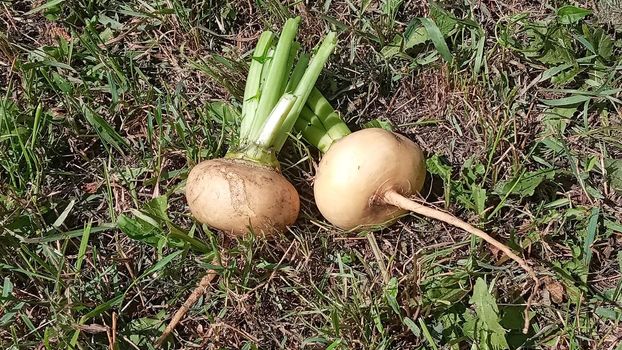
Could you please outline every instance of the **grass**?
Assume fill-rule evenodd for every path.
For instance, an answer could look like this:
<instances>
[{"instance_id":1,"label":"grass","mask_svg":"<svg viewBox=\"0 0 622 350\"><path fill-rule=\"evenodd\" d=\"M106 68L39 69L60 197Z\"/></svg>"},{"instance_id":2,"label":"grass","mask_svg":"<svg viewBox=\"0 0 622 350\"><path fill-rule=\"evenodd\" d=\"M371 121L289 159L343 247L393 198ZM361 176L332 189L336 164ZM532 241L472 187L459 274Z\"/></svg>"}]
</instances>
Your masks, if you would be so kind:
<instances>
[{"instance_id":1,"label":"grass","mask_svg":"<svg viewBox=\"0 0 622 350\"><path fill-rule=\"evenodd\" d=\"M622 349L622 208L621 19L612 0L601 0L592 8L573 7L563 2L443 2L433 5L398 0L354 2L335 0L312 4L265 1L48 1L0 2L0 205L0 343L4 349L150 349L171 316L210 267L218 270L219 276L182 322L165 348L446 349ZM307 50L329 27L339 33L340 44L318 85L353 128L372 125L395 129L419 143L428 155L429 180L424 195L428 201L486 229L530 260L544 283L539 291L530 290L529 279L518 266L463 232L417 217L405 217L390 228L368 235L346 235L323 221L314 205L310 186L318 154L293 137L284 148L283 170L300 191L303 208L298 223L284 236L269 242L251 237L235 241L199 225L190 218L183 194L184 180L190 168L201 160L223 155L238 126L239 94L250 52L262 28L278 29L290 14L302 14L300 42ZM526 299L535 292L527 335L521 332ZM224 267L212 266L214 258Z\"/></svg>"}]
</instances>

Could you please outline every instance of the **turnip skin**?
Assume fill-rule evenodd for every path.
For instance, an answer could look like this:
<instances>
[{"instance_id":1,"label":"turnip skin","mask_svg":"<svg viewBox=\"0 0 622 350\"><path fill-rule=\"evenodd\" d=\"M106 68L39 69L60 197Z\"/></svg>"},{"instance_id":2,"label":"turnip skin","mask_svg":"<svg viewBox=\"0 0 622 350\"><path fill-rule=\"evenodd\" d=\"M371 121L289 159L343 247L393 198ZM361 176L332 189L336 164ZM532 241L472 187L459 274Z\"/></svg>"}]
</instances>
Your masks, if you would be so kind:
<instances>
[{"instance_id":1,"label":"turnip skin","mask_svg":"<svg viewBox=\"0 0 622 350\"><path fill-rule=\"evenodd\" d=\"M397 218L408 211L385 203L382 199L385 192L392 190L405 196L409 196L420 191L425 180L426 172L424 155L419 146L404 136L379 128L369 128L352 133L335 142L321 160L315 179L314 188L315 201L321 213L328 221L344 230L361 230L390 224Z\"/></svg>"},{"instance_id":2,"label":"turnip skin","mask_svg":"<svg viewBox=\"0 0 622 350\"><path fill-rule=\"evenodd\" d=\"M251 227L256 234L266 237L270 237L284 232L286 227L295 223L300 209L299 196L294 186L273 168L248 161L224 158L226 159L214 159L201 162L192 169L187 179L186 196L193 216L200 222L221 230L234 236L242 236L248 233Z\"/></svg>"}]
</instances>

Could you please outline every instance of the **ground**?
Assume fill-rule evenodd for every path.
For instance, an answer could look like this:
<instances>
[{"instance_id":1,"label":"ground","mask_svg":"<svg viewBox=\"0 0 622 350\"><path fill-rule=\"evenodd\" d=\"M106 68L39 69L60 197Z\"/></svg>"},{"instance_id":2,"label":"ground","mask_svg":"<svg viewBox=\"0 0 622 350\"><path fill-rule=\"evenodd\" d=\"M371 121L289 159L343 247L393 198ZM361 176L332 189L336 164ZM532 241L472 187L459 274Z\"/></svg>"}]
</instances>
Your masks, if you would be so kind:
<instances>
[{"instance_id":1,"label":"ground","mask_svg":"<svg viewBox=\"0 0 622 350\"><path fill-rule=\"evenodd\" d=\"M162 1L18 0L0 3L0 276L0 343L4 349L150 349L170 319L209 268L216 267L218 275L163 347L173 349L622 349L622 101L622 14L617 0L581 2L548 1L444 1L432 4L409 0L296 2L226 0ZM402 133L420 145L428 158L428 180L422 196L430 203L486 230L530 261L542 283L537 289L522 269L490 246L455 228L415 216L406 216L389 228L372 233L344 233L324 221L313 203L312 181L319 154L293 136L281 156L284 173L300 191L302 207L298 222L283 236L269 241L259 238L233 239L193 221L182 193L188 171L201 160L223 155L239 121L222 117L222 102L238 108L249 53L263 29L278 31L285 18L295 15L303 17L298 40L309 51L329 28L339 32L339 45L317 84L353 129L378 125Z\"/></svg>"}]
</instances>

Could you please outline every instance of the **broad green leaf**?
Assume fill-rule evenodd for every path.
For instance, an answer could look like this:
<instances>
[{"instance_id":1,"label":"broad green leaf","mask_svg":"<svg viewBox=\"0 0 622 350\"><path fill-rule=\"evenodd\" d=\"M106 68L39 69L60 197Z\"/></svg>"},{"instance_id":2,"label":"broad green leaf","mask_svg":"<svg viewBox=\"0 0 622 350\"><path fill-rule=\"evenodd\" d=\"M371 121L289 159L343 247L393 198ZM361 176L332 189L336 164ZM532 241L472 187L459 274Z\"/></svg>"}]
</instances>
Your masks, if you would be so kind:
<instances>
[{"instance_id":1,"label":"broad green leaf","mask_svg":"<svg viewBox=\"0 0 622 350\"><path fill-rule=\"evenodd\" d=\"M595 314L601 317L611 320L616 321L620 321L622 318L622 311L619 311L621 310L616 308L616 309L608 307L597 307L595 311Z\"/></svg>"},{"instance_id":2,"label":"broad green leaf","mask_svg":"<svg viewBox=\"0 0 622 350\"><path fill-rule=\"evenodd\" d=\"M403 39L404 45L403 49L407 50L414 47L414 46L422 44L429 40L429 36L425 28L417 21L413 21L407 28L404 34Z\"/></svg>"},{"instance_id":3,"label":"broad green leaf","mask_svg":"<svg viewBox=\"0 0 622 350\"><path fill-rule=\"evenodd\" d=\"M472 195L471 193L472 199L473 204L474 202L476 212L479 216L483 216L484 212L486 208L485 204L487 198L486 189L485 189L478 185L472 185L471 187Z\"/></svg>"},{"instance_id":4,"label":"broad green leaf","mask_svg":"<svg viewBox=\"0 0 622 350\"><path fill-rule=\"evenodd\" d=\"M426 167L429 173L433 175L438 175L442 179L444 186L444 195L446 204L449 204L451 195L451 178L452 170L451 166L444 164L438 155L436 154L426 160Z\"/></svg>"},{"instance_id":5,"label":"broad green leaf","mask_svg":"<svg viewBox=\"0 0 622 350\"><path fill-rule=\"evenodd\" d=\"M225 102L219 101L209 103L208 108L208 113L211 118L223 124L229 124L234 122L240 119L240 113L238 109L234 108L231 104Z\"/></svg>"},{"instance_id":6,"label":"broad green leaf","mask_svg":"<svg viewBox=\"0 0 622 350\"><path fill-rule=\"evenodd\" d=\"M167 221L169 220L167 212L168 210L168 198L165 194L152 199L146 203L143 210L149 214L153 217L162 221Z\"/></svg>"},{"instance_id":7,"label":"broad green leaf","mask_svg":"<svg viewBox=\"0 0 622 350\"><path fill-rule=\"evenodd\" d=\"M103 43L108 41L114 37L114 33L112 29L108 27L101 32L100 31L99 36Z\"/></svg>"},{"instance_id":8,"label":"broad green leaf","mask_svg":"<svg viewBox=\"0 0 622 350\"><path fill-rule=\"evenodd\" d=\"M435 23L441 33L446 36L455 28L458 22L454 17L435 2L431 2L429 8L429 16Z\"/></svg>"},{"instance_id":9,"label":"broad green leaf","mask_svg":"<svg viewBox=\"0 0 622 350\"><path fill-rule=\"evenodd\" d=\"M477 317L481 322L482 330L488 332L488 341L492 348L493 349L508 349L508 344L505 337L506 331L500 324L499 310L494 296L489 293L488 287L483 278L478 278L475 284L470 302L474 306Z\"/></svg>"},{"instance_id":10,"label":"broad green leaf","mask_svg":"<svg viewBox=\"0 0 622 350\"><path fill-rule=\"evenodd\" d=\"M518 305L507 306L501 307L500 311L501 317L499 322L505 329L512 330L518 330L522 331L524 324L524 306Z\"/></svg>"},{"instance_id":11,"label":"broad green leaf","mask_svg":"<svg viewBox=\"0 0 622 350\"><path fill-rule=\"evenodd\" d=\"M566 84L574 80L577 76L579 74L584 71L580 66L576 65L575 64L572 69L561 72L557 75L551 78L551 81L553 84L562 85Z\"/></svg>"},{"instance_id":12,"label":"broad green leaf","mask_svg":"<svg viewBox=\"0 0 622 350\"><path fill-rule=\"evenodd\" d=\"M569 107L557 107L549 109L543 112L542 116L542 120L543 124L547 127L547 131L551 131L555 134L563 134L568 124L573 116L577 111L577 106L573 106Z\"/></svg>"},{"instance_id":13,"label":"broad green leaf","mask_svg":"<svg viewBox=\"0 0 622 350\"><path fill-rule=\"evenodd\" d=\"M557 65L561 64L575 61L574 53L566 47L570 46L570 43L565 43L561 45L556 43L555 44L547 44L546 48L541 51L537 51L525 55L529 57L534 56L539 61L547 65ZM567 39L560 39L560 41L567 41Z\"/></svg>"},{"instance_id":14,"label":"broad green leaf","mask_svg":"<svg viewBox=\"0 0 622 350\"><path fill-rule=\"evenodd\" d=\"M554 178L556 173L554 169L546 169L530 172L524 172L509 180L500 182L495 187L495 193L501 196L504 196L510 194L518 195L522 197L528 197L533 195L536 189L545 179L550 180Z\"/></svg>"},{"instance_id":15,"label":"broad green leaf","mask_svg":"<svg viewBox=\"0 0 622 350\"><path fill-rule=\"evenodd\" d=\"M166 324L164 321L167 316L166 311L162 310L153 317L148 317L138 318L133 320L127 324L124 325L124 331L129 334L129 338L134 344L142 349L147 349L152 345L154 337L160 335L165 328Z\"/></svg>"},{"instance_id":16,"label":"broad green leaf","mask_svg":"<svg viewBox=\"0 0 622 350\"><path fill-rule=\"evenodd\" d=\"M500 310L501 318L499 322L504 329L508 330L505 337L511 350L516 349L525 344L529 336L523 333L522 330L524 326L525 306L521 305L509 305L505 306L500 306Z\"/></svg>"},{"instance_id":17,"label":"broad green leaf","mask_svg":"<svg viewBox=\"0 0 622 350\"><path fill-rule=\"evenodd\" d=\"M578 302L581 298L581 294L586 292L585 288L577 283L578 281L586 283L588 275L588 269L582 261L574 257L572 260L560 261L553 261L552 265L557 269L558 275L565 288L571 300ZM576 250L581 254L581 247L575 246Z\"/></svg>"},{"instance_id":18,"label":"broad green leaf","mask_svg":"<svg viewBox=\"0 0 622 350\"><path fill-rule=\"evenodd\" d=\"M562 7L558 9L557 13L560 23L565 24L572 24L576 23L580 21L584 18L592 13L592 11L571 5L567 5Z\"/></svg>"},{"instance_id":19,"label":"broad green leaf","mask_svg":"<svg viewBox=\"0 0 622 350\"><path fill-rule=\"evenodd\" d=\"M398 282L396 277L392 277L387 284L384 289L384 295L389 305L398 316L401 317L401 313L400 308L397 301L398 287Z\"/></svg>"},{"instance_id":20,"label":"broad green leaf","mask_svg":"<svg viewBox=\"0 0 622 350\"><path fill-rule=\"evenodd\" d=\"M599 35L597 46L598 54L602 57L608 60L612 58L614 42L610 36L603 30L599 28L600 37Z\"/></svg>"},{"instance_id":21,"label":"broad green leaf","mask_svg":"<svg viewBox=\"0 0 622 350\"><path fill-rule=\"evenodd\" d=\"M393 57L416 46L427 42L429 39L427 32L420 22L413 20L408 26L403 35L396 35L390 43L382 48L381 51L382 56L386 59Z\"/></svg>"},{"instance_id":22,"label":"broad green leaf","mask_svg":"<svg viewBox=\"0 0 622 350\"><path fill-rule=\"evenodd\" d=\"M149 224L142 220L129 217L124 214L118 216L117 224L118 228L129 237L153 246L156 246L162 234L159 228L157 228Z\"/></svg>"}]
</instances>

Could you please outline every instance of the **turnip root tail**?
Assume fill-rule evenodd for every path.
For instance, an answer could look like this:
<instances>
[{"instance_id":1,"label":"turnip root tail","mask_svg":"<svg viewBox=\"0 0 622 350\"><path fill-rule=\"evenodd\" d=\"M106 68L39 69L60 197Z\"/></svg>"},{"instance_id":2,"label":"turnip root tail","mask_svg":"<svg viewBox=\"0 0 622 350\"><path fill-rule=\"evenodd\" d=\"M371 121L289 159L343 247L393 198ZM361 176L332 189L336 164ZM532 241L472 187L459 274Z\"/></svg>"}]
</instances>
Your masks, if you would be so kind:
<instances>
[{"instance_id":1,"label":"turnip root tail","mask_svg":"<svg viewBox=\"0 0 622 350\"><path fill-rule=\"evenodd\" d=\"M210 269L201 279L197 286L184 303L176 312L160 337L156 340L155 347L160 347L168 337L177 325L193 305L196 303L200 296L204 294L207 288L217 275L217 271ZM215 259L212 263L214 265L218 265L218 263Z\"/></svg>"},{"instance_id":2,"label":"turnip root tail","mask_svg":"<svg viewBox=\"0 0 622 350\"><path fill-rule=\"evenodd\" d=\"M485 232L471 225L448 213L432 208L426 206L409 199L392 190L388 190L384 195L383 199L386 203L415 213L426 217L438 220L462 229L484 240L504 253L513 260L517 262L529 275L535 281L534 291L537 291L539 286L539 280L531 266L529 266L525 260L514 253L509 247L498 241ZM527 312L531 304L531 297L536 293L532 293L528 300L527 306L525 312L525 326L522 333L527 333L529 326L529 318Z\"/></svg>"}]
</instances>

